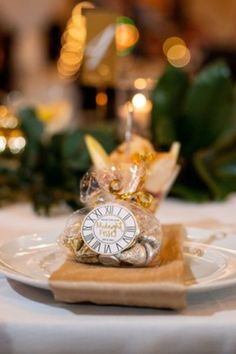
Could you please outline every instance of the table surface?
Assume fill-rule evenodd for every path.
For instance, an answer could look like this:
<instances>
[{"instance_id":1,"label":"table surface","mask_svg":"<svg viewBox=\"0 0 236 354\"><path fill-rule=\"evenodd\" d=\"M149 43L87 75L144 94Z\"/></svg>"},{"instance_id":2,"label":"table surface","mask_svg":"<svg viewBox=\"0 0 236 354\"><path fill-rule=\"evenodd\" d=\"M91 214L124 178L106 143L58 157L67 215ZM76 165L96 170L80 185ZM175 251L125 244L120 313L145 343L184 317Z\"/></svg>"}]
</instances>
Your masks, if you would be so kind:
<instances>
[{"instance_id":1,"label":"table surface","mask_svg":"<svg viewBox=\"0 0 236 354\"><path fill-rule=\"evenodd\" d=\"M78 353L82 354L97 353L141 353L176 354L227 353L231 354L236 353L236 286L206 293L188 295L188 307L180 312L162 310L138 308L129 308L117 306L99 306L87 304L68 305L55 302L51 292L34 288L6 279L4 275L0 273L0 353L58 353ZM227 231L227 238L214 241L216 245L236 249L236 195L232 195L225 203L207 203L199 205L168 199L161 206L157 215L161 222L181 222L185 225ZM0 209L0 216L1 231L0 236L0 244L23 234L40 233L63 229L67 216L60 216L48 218L36 216L29 204L17 204Z\"/></svg>"}]
</instances>

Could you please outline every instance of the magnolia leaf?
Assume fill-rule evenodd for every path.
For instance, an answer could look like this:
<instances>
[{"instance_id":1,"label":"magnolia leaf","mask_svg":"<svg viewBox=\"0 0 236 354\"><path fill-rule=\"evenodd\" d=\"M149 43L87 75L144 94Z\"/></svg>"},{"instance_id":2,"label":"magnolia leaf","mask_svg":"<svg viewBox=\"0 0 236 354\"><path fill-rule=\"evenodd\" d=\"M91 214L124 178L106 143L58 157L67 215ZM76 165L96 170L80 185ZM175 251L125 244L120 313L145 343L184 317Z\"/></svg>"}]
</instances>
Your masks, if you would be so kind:
<instances>
[{"instance_id":1,"label":"magnolia leaf","mask_svg":"<svg viewBox=\"0 0 236 354\"><path fill-rule=\"evenodd\" d=\"M191 156L196 150L208 147L216 141L226 128L232 124L233 94L233 87L229 68L223 63L219 62L204 69L195 79L187 94L182 122L180 126L181 132L182 151L185 156Z\"/></svg>"},{"instance_id":2,"label":"magnolia leaf","mask_svg":"<svg viewBox=\"0 0 236 354\"><path fill-rule=\"evenodd\" d=\"M224 146L221 140L221 144L216 143L215 145L204 150L195 153L194 158L194 163L196 170L211 192L213 198L219 200L223 199L231 192L236 190L236 130L229 140L226 140Z\"/></svg>"},{"instance_id":3,"label":"magnolia leaf","mask_svg":"<svg viewBox=\"0 0 236 354\"><path fill-rule=\"evenodd\" d=\"M188 75L183 71L169 65L163 75L157 83L152 94L152 101L153 105L151 117L151 132L154 140L157 145L170 145L173 141L178 140L178 133L179 117L181 114L181 110L185 95L189 85Z\"/></svg>"}]
</instances>

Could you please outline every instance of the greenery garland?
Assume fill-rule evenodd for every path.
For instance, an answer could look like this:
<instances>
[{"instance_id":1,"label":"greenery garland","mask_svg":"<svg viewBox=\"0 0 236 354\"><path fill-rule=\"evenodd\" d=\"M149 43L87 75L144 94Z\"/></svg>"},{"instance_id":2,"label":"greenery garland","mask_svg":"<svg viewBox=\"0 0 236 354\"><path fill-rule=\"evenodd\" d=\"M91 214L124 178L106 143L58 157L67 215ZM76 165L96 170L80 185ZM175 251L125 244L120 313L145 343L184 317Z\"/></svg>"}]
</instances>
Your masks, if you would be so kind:
<instances>
[{"instance_id":1,"label":"greenery garland","mask_svg":"<svg viewBox=\"0 0 236 354\"><path fill-rule=\"evenodd\" d=\"M151 118L151 132L153 143L162 150L168 147L174 139L180 141L182 146L181 155L181 172L171 192L173 196L193 201L222 200L230 193L236 190L236 103L234 86L229 69L225 64L220 62L207 67L191 81L190 77L185 71L172 67L168 67L154 89L152 95L153 108ZM82 176L90 167L90 161L84 140L84 135L88 133L94 136L104 147L109 154L118 144L116 129L111 126L107 125L92 129L77 129L72 131L55 134L49 138L45 136L45 126L39 118L35 109L29 107L18 112L20 127L27 141L24 151L17 156L0 154L0 204L25 198L32 200L35 211L42 214L49 214L52 206L61 203L65 203L74 209L81 207L79 196L79 183Z\"/></svg>"}]
</instances>

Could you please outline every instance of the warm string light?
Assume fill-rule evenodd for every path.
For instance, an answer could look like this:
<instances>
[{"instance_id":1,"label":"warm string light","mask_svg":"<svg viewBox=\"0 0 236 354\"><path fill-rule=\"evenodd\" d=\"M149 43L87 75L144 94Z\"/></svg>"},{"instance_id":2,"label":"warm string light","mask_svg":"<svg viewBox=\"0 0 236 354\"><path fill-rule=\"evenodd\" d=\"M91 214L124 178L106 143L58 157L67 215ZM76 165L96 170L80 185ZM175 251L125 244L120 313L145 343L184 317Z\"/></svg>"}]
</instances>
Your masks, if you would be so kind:
<instances>
[{"instance_id":1,"label":"warm string light","mask_svg":"<svg viewBox=\"0 0 236 354\"><path fill-rule=\"evenodd\" d=\"M71 16L67 23L66 28L61 38L62 46L57 64L58 72L61 78L71 80L75 78L81 66L84 56L87 34L87 30L86 17L82 15L82 9L87 8L94 8L93 4L89 2L82 2L77 5L74 8ZM139 32L132 19L122 16L117 18L117 22L114 26L115 28L111 33L112 38L115 36L117 55L122 56L128 55L132 50L136 44L139 38ZM101 68L103 77L108 74ZM89 49L90 44L87 45L87 50Z\"/></svg>"},{"instance_id":2,"label":"warm string light","mask_svg":"<svg viewBox=\"0 0 236 354\"><path fill-rule=\"evenodd\" d=\"M79 70L83 59L86 40L87 33L86 30L86 18L82 14L82 8L94 8L93 4L89 2L82 2L77 5L73 9L71 17L68 22L64 33L62 37L62 47L60 52L60 56L58 60L57 65L58 72L61 77L65 79L72 79L75 77Z\"/></svg>"},{"instance_id":3,"label":"warm string light","mask_svg":"<svg viewBox=\"0 0 236 354\"><path fill-rule=\"evenodd\" d=\"M4 133L0 132L0 153L4 151L6 149L7 143L6 137L3 135L2 134Z\"/></svg>"},{"instance_id":4,"label":"warm string light","mask_svg":"<svg viewBox=\"0 0 236 354\"><path fill-rule=\"evenodd\" d=\"M0 153L3 153L9 151L13 154L17 154L23 151L24 148L26 144L26 141L21 130L20 130L18 126L19 124L17 117L16 117L10 112L6 106L0 106Z\"/></svg>"}]
</instances>

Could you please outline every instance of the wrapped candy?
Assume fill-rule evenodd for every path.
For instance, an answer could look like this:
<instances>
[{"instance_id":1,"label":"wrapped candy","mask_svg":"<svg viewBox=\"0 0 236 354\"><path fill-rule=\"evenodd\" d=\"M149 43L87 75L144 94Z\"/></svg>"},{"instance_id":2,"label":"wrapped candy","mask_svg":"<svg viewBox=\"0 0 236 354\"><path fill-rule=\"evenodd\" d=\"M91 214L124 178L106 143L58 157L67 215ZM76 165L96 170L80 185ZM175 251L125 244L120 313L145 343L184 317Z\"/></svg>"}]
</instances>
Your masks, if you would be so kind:
<instances>
[{"instance_id":1,"label":"wrapped candy","mask_svg":"<svg viewBox=\"0 0 236 354\"><path fill-rule=\"evenodd\" d=\"M131 266L140 267L157 265L159 261L159 254L162 236L162 231L160 223L152 212L155 210L160 192L165 193L179 170L176 163L179 147L178 143L174 144L169 153L158 154L147 140L133 134L130 139L121 145L109 156L105 152L99 143L90 136L86 137L87 146L94 165L93 169L84 175L81 181L80 190L81 201L87 206L71 215L61 238L61 243L69 250L71 255L80 263L99 264L106 266Z\"/></svg>"},{"instance_id":2,"label":"wrapped candy","mask_svg":"<svg viewBox=\"0 0 236 354\"><path fill-rule=\"evenodd\" d=\"M161 229L160 224L156 218L151 214L134 205L130 205L128 202L121 202L99 204L96 208L91 209L85 208L74 213L70 219L61 237L64 246L68 248L77 261L82 263L101 264L108 266L139 266L154 265L158 263L158 258L161 242Z\"/></svg>"},{"instance_id":3,"label":"wrapped candy","mask_svg":"<svg viewBox=\"0 0 236 354\"><path fill-rule=\"evenodd\" d=\"M78 262L96 264L101 264L107 266L133 266L140 267L157 264L161 242L161 227L159 221L144 207L151 203L150 195L137 189L143 182L143 171L141 167L131 165L122 169L111 168L98 171L94 170L84 176L81 182L81 199L87 206L87 207L77 211L70 217L61 238L61 242Z\"/></svg>"}]
</instances>

